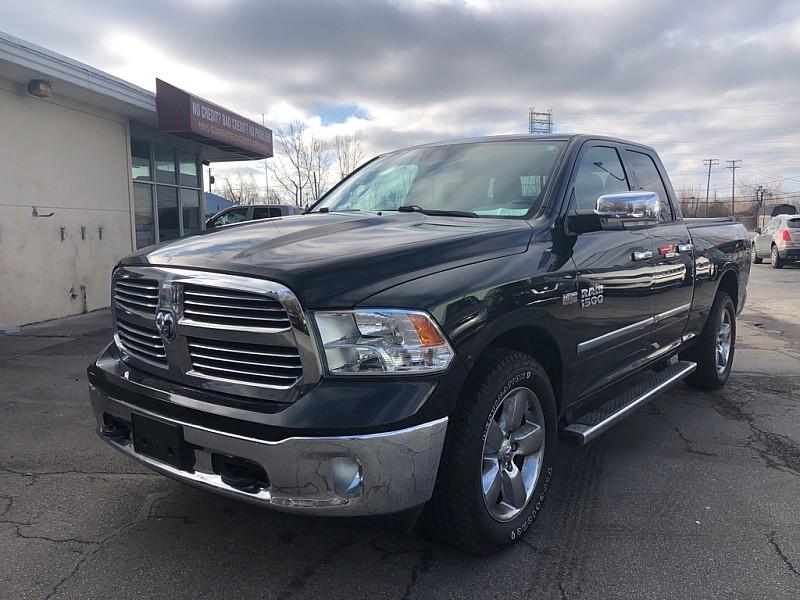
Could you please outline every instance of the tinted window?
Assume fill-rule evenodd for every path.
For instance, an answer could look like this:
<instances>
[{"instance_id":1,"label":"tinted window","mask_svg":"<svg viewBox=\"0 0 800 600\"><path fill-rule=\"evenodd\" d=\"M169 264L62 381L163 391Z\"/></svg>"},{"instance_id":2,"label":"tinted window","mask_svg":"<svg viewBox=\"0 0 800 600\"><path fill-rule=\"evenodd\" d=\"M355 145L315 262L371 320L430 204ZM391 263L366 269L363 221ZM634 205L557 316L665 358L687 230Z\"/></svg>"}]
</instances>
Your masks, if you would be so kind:
<instances>
[{"instance_id":1,"label":"tinted window","mask_svg":"<svg viewBox=\"0 0 800 600\"><path fill-rule=\"evenodd\" d=\"M596 208L597 200L601 195L629 191L629 184L616 149L609 147L594 146L588 149L581 158L576 175L574 187L574 200L570 208L580 210L592 210Z\"/></svg>"},{"instance_id":2,"label":"tinted window","mask_svg":"<svg viewBox=\"0 0 800 600\"><path fill-rule=\"evenodd\" d=\"M788 219L787 222L788 227L794 229L800 229L800 219Z\"/></svg>"},{"instance_id":3,"label":"tinted window","mask_svg":"<svg viewBox=\"0 0 800 600\"><path fill-rule=\"evenodd\" d=\"M176 184L175 171L175 149L169 146L155 145L156 179L158 182Z\"/></svg>"},{"instance_id":4,"label":"tinted window","mask_svg":"<svg viewBox=\"0 0 800 600\"><path fill-rule=\"evenodd\" d=\"M237 208L224 213L213 220L214 226L222 226L244 221L247 220L247 216L248 208Z\"/></svg>"},{"instance_id":5,"label":"tinted window","mask_svg":"<svg viewBox=\"0 0 800 600\"><path fill-rule=\"evenodd\" d=\"M180 182L181 186L198 187L199 185L198 180L197 155L184 152L178 152L179 160Z\"/></svg>"},{"instance_id":6,"label":"tinted window","mask_svg":"<svg viewBox=\"0 0 800 600\"><path fill-rule=\"evenodd\" d=\"M161 242L179 237L178 194L178 188L162 186L157 186L158 223L159 225L159 241Z\"/></svg>"},{"instance_id":7,"label":"tinted window","mask_svg":"<svg viewBox=\"0 0 800 600\"><path fill-rule=\"evenodd\" d=\"M645 191L656 192L659 196L661 204L661 220L674 220L673 212L669 202L669 198L666 189L655 164L653 160L649 155L639 152L627 150L626 156L640 189Z\"/></svg>"},{"instance_id":8,"label":"tinted window","mask_svg":"<svg viewBox=\"0 0 800 600\"><path fill-rule=\"evenodd\" d=\"M189 235L197 233L201 230L202 226L200 211L200 192L188 189L180 189L180 195L181 211L182 215L183 235Z\"/></svg>"},{"instance_id":9,"label":"tinted window","mask_svg":"<svg viewBox=\"0 0 800 600\"><path fill-rule=\"evenodd\" d=\"M154 213L152 197L152 186L148 184L134 183L133 187L134 191L135 219L136 245L137 249L150 245L155 244L155 228Z\"/></svg>"},{"instance_id":10,"label":"tinted window","mask_svg":"<svg viewBox=\"0 0 800 600\"><path fill-rule=\"evenodd\" d=\"M262 219L276 217L281 216L281 212L280 208L274 207L255 207L254 210L253 219Z\"/></svg>"},{"instance_id":11,"label":"tinted window","mask_svg":"<svg viewBox=\"0 0 800 600\"><path fill-rule=\"evenodd\" d=\"M131 140L132 170L132 178L135 180L151 180L150 154L150 143L138 140Z\"/></svg>"}]
</instances>

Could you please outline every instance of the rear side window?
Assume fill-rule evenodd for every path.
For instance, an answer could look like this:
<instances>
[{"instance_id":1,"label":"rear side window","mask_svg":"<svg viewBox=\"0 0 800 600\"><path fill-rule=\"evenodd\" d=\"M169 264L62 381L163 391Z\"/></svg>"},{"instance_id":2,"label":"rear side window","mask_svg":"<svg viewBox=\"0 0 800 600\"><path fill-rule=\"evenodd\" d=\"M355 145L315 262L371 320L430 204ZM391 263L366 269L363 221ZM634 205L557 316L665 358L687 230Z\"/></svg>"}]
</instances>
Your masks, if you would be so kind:
<instances>
[{"instance_id":1,"label":"rear side window","mask_svg":"<svg viewBox=\"0 0 800 600\"><path fill-rule=\"evenodd\" d=\"M796 219L791 219L787 220L787 224L789 228L796 229L800 229L800 218L794 218Z\"/></svg>"},{"instance_id":2,"label":"rear side window","mask_svg":"<svg viewBox=\"0 0 800 600\"><path fill-rule=\"evenodd\" d=\"M659 196L661 204L661 221L667 221L673 220L674 216L666 189L656 166L652 158L647 154L635 151L627 150L626 157L635 177L640 189L645 191L656 192Z\"/></svg>"},{"instance_id":3,"label":"rear side window","mask_svg":"<svg viewBox=\"0 0 800 600\"><path fill-rule=\"evenodd\" d=\"M597 199L602 195L629 191L629 184L616 149L611 147L595 146L588 149L581 158L575 178L573 202L570 209L585 210L591 210L596 208Z\"/></svg>"},{"instance_id":4,"label":"rear side window","mask_svg":"<svg viewBox=\"0 0 800 600\"><path fill-rule=\"evenodd\" d=\"M281 216L280 208L274 207L255 207L254 210L253 219L256 220L260 219L271 218Z\"/></svg>"}]
</instances>

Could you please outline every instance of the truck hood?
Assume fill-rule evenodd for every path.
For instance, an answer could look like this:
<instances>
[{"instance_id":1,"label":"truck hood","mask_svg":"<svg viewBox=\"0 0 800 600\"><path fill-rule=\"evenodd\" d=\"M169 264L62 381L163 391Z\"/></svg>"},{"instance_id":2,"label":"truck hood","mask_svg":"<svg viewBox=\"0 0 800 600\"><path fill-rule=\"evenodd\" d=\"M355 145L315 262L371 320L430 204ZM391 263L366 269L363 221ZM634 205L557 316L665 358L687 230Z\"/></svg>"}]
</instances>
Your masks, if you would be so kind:
<instances>
[{"instance_id":1,"label":"truck hood","mask_svg":"<svg viewBox=\"0 0 800 600\"><path fill-rule=\"evenodd\" d=\"M425 275L490 258L496 258L526 251L533 230L526 221L509 219L436 217L415 213L392 213L381 215L371 213L317 213L279 218L226 227L144 250L123 260L123 265L149 265L178 267L254 276L278 282L292 289L306 308L352 307L365 298L385 289Z\"/></svg>"}]
</instances>

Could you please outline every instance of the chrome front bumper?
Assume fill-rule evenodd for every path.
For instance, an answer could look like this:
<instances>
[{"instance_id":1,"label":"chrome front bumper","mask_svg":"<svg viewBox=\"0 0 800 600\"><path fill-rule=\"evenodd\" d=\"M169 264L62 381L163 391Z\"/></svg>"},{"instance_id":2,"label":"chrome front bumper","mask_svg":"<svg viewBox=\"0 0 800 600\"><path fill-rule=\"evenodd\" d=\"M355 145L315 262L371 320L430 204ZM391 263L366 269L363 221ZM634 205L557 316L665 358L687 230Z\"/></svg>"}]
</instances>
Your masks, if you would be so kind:
<instances>
[{"instance_id":1,"label":"chrome front bumper","mask_svg":"<svg viewBox=\"0 0 800 600\"><path fill-rule=\"evenodd\" d=\"M90 383L90 394L99 436L113 447L155 471L177 480L222 495L288 512L333 516L350 516L388 514L421 505L431 498L446 432L447 418L396 431L366 435L326 437L292 437L277 441L266 441L221 432L154 414L114 398ZM195 463L192 471L185 471L135 452L129 439L113 440L102 434L105 414L130 424L132 412L181 426L184 439L193 447ZM256 490L246 491L227 485L211 464L213 454L248 460L262 466L269 482Z\"/></svg>"}]
</instances>

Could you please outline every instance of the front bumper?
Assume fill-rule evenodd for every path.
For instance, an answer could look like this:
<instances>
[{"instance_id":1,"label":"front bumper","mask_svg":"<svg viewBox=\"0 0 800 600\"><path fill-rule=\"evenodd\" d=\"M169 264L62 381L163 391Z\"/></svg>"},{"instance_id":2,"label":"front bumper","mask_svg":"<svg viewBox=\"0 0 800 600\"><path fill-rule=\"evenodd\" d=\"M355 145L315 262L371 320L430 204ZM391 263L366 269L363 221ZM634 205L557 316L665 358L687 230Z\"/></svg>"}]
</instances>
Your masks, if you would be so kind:
<instances>
[{"instance_id":1,"label":"front bumper","mask_svg":"<svg viewBox=\"0 0 800 600\"><path fill-rule=\"evenodd\" d=\"M90 383L90 395L100 437L118 450L156 471L179 481L226 496L288 512L333 516L356 516L394 513L423 504L432 494L447 427L447 417L395 431L362 435L318 437L290 437L279 440L263 440L222 431L172 418L130 404ZM117 423L130 424L134 413L179 426L194 455L193 470L183 470L136 452L129 433L111 436L103 433L109 418ZM266 482L246 491L226 483L215 465L214 457L230 457L259 465L266 474Z\"/></svg>"}]
</instances>

